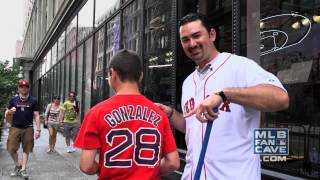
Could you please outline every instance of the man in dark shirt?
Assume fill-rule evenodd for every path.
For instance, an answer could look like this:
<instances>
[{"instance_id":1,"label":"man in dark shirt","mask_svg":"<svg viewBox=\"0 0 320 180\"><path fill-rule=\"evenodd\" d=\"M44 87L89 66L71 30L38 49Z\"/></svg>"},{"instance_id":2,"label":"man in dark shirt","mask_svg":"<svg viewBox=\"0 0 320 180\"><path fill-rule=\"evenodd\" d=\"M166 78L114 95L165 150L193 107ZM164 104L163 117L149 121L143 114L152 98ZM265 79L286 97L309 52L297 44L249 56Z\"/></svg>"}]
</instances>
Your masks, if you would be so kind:
<instances>
[{"instance_id":1,"label":"man in dark shirt","mask_svg":"<svg viewBox=\"0 0 320 180\"><path fill-rule=\"evenodd\" d=\"M15 164L14 171L9 175L14 176L18 175L26 179L30 176L26 173L26 167L29 155L29 153L33 151L34 141L34 136L37 140L40 136L41 128L40 129L39 106L37 100L33 97L29 95L30 85L28 81L24 80L20 80L18 83L18 89L19 95L12 98L9 102L6 113L8 115L13 115L12 125L9 130L9 134L7 144L7 150L11 156ZM22 142L22 146L23 152L21 164L20 163L17 152ZM33 126L33 117L35 120L36 124L35 133Z\"/></svg>"}]
</instances>

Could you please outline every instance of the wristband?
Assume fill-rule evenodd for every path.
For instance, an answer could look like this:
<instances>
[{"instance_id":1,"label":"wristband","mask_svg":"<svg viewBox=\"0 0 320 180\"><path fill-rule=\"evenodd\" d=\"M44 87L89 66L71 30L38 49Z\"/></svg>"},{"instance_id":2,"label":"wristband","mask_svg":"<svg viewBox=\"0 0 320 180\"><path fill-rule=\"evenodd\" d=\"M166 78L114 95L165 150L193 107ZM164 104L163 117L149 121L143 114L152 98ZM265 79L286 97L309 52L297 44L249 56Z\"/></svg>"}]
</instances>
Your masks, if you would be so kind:
<instances>
[{"instance_id":1,"label":"wristband","mask_svg":"<svg viewBox=\"0 0 320 180\"><path fill-rule=\"evenodd\" d=\"M223 102L226 102L227 100L227 98L223 91L220 91L216 93L215 94L221 97Z\"/></svg>"}]
</instances>

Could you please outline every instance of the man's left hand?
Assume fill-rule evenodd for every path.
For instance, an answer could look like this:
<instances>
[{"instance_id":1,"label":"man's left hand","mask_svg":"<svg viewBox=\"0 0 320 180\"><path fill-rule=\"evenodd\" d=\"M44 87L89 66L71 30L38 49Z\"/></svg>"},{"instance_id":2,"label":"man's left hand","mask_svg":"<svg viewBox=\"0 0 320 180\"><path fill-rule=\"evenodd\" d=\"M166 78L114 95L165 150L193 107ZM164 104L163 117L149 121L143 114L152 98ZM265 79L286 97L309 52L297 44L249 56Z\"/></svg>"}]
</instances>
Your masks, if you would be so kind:
<instances>
[{"instance_id":1,"label":"man's left hand","mask_svg":"<svg viewBox=\"0 0 320 180\"><path fill-rule=\"evenodd\" d=\"M213 94L208 97L195 108L188 113L184 114L185 119L186 118L192 116L192 115L196 115L196 118L201 122L206 122L209 120L213 121L218 118L219 114L218 112L214 112L214 108L215 108L220 106L222 102L222 98L219 96L215 94Z\"/></svg>"}]
</instances>

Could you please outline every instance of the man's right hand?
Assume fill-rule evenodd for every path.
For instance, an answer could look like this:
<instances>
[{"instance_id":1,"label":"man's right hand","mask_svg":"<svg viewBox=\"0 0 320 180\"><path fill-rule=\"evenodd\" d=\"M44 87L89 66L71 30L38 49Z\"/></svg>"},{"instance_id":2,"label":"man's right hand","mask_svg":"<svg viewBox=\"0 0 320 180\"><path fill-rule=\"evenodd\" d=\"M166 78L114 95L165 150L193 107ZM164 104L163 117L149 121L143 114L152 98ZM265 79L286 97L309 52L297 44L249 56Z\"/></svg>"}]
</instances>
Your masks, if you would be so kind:
<instances>
[{"instance_id":1,"label":"man's right hand","mask_svg":"<svg viewBox=\"0 0 320 180\"><path fill-rule=\"evenodd\" d=\"M165 112L168 118L171 125L180 131L180 132L185 133L186 127L186 123L185 119L182 114L178 112L173 108L172 108L169 106L164 105L159 103L153 103L157 106L163 111Z\"/></svg>"},{"instance_id":2,"label":"man's right hand","mask_svg":"<svg viewBox=\"0 0 320 180\"><path fill-rule=\"evenodd\" d=\"M161 109L161 110L165 112L168 117L172 112L173 110L171 107L164 105L160 103L153 103Z\"/></svg>"}]
</instances>

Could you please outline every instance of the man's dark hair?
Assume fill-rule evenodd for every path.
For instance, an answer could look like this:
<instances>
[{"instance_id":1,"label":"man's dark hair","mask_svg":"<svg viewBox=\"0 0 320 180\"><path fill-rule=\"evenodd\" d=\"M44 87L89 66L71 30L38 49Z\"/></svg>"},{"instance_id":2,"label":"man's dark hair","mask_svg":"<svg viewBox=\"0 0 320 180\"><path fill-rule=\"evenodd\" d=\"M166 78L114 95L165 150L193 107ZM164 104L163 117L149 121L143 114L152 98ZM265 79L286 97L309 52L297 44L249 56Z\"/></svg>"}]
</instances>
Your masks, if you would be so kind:
<instances>
[{"instance_id":1,"label":"man's dark hair","mask_svg":"<svg viewBox=\"0 0 320 180\"><path fill-rule=\"evenodd\" d=\"M60 97L56 95L55 94L52 98L52 100L56 100L54 99L60 100Z\"/></svg>"},{"instance_id":2,"label":"man's dark hair","mask_svg":"<svg viewBox=\"0 0 320 180\"><path fill-rule=\"evenodd\" d=\"M130 81L139 82L139 80L142 70L140 57L135 53L124 49L122 50L121 50L116 54L112 57L108 68L109 70L112 68L118 73L119 77L122 82L126 81Z\"/></svg>"},{"instance_id":3,"label":"man's dark hair","mask_svg":"<svg viewBox=\"0 0 320 180\"><path fill-rule=\"evenodd\" d=\"M212 27L209 25L209 21L207 17L204 15L200 13L190 13L186 15L180 19L179 24L179 28L184 25L191 22L195 21L200 20L204 27L207 29L208 33L209 33Z\"/></svg>"},{"instance_id":4,"label":"man's dark hair","mask_svg":"<svg viewBox=\"0 0 320 180\"><path fill-rule=\"evenodd\" d=\"M75 91L70 91L69 93L69 97L72 93L73 94L75 98L77 95Z\"/></svg>"}]
</instances>

